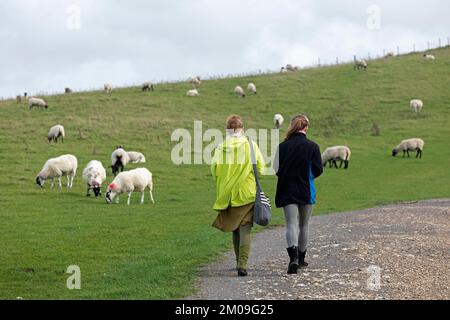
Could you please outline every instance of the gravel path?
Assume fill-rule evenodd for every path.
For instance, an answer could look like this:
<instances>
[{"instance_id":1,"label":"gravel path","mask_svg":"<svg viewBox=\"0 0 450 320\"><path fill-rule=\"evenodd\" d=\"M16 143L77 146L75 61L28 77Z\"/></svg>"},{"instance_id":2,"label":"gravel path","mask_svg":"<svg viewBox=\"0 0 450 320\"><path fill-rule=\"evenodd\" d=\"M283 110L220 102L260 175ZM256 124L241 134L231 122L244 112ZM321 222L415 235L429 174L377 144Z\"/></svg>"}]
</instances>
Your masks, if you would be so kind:
<instances>
[{"instance_id":1,"label":"gravel path","mask_svg":"<svg viewBox=\"0 0 450 320\"><path fill-rule=\"evenodd\" d=\"M205 299L209 300L222 299L244 300L273 299L293 300L298 299L450 299L450 200L434 200L411 203L406 203L353 212L320 216L312 218L310 236L311 240L307 260L310 264L309 268L300 270L298 275L290 276L286 275L288 258L286 251L284 228L270 229L254 236L248 278L236 278L234 253L229 252L222 260L207 266L203 269L198 285L198 293L187 299Z\"/></svg>"}]
</instances>

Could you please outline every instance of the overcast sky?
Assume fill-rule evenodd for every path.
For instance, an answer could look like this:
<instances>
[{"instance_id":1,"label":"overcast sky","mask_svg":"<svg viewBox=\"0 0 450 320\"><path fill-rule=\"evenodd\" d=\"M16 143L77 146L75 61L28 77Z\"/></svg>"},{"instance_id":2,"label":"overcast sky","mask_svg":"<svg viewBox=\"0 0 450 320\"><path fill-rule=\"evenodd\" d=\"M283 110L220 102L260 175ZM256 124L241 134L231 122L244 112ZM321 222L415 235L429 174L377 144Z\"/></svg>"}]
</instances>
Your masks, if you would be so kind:
<instances>
[{"instance_id":1,"label":"overcast sky","mask_svg":"<svg viewBox=\"0 0 450 320\"><path fill-rule=\"evenodd\" d=\"M144 81L180 80L195 75L205 76L235 74L267 69L276 70L288 63L305 66L317 63L319 56L323 62L334 62L337 58L350 60L354 53L362 56L382 54L384 49L395 52L398 45L402 51L411 51L415 42L418 50L426 49L428 40L437 46L439 36L445 45L450 34L450 2L439 0L375 0L371 1L291 0L263 1L259 0L126 0L0 0L0 97L9 97L27 91L31 94L61 92L66 86L76 89L101 88L105 82L120 85L139 84Z\"/></svg>"}]
</instances>

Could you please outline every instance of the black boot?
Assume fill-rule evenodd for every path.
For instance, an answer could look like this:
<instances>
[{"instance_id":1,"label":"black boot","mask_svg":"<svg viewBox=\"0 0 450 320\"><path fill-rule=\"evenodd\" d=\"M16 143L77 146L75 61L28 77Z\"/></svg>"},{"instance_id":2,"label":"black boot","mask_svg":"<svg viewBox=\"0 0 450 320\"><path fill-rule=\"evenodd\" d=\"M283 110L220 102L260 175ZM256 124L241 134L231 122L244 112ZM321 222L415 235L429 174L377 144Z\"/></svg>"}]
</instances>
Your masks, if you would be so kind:
<instances>
[{"instance_id":1,"label":"black boot","mask_svg":"<svg viewBox=\"0 0 450 320\"><path fill-rule=\"evenodd\" d=\"M297 274L298 269L299 265L299 259L298 252L299 254L298 248L294 246L287 249L290 259L290 261L288 269L288 274Z\"/></svg>"},{"instance_id":2,"label":"black boot","mask_svg":"<svg viewBox=\"0 0 450 320\"><path fill-rule=\"evenodd\" d=\"M306 249L304 252L301 252L299 249L298 253L299 259L299 264L300 268L304 268L308 266L309 265L306 261L305 263L305 258L307 251Z\"/></svg>"}]
</instances>

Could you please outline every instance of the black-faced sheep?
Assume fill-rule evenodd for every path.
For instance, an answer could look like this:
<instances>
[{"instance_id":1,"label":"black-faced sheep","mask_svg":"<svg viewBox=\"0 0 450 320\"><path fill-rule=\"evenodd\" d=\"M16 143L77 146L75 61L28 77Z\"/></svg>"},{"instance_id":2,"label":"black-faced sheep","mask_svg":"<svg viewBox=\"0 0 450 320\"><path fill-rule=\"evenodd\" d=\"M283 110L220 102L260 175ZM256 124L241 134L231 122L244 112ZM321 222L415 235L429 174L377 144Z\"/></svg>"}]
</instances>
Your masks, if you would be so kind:
<instances>
[{"instance_id":1,"label":"black-faced sheep","mask_svg":"<svg viewBox=\"0 0 450 320\"><path fill-rule=\"evenodd\" d=\"M410 155L410 151L417 151L416 158L422 158L423 151L425 143L422 139L415 138L413 139L405 140L400 143L397 147L393 149L392 154L393 157L396 157L399 152L403 151L403 157L409 156L408 157L409 159Z\"/></svg>"},{"instance_id":2,"label":"black-faced sheep","mask_svg":"<svg viewBox=\"0 0 450 320\"><path fill-rule=\"evenodd\" d=\"M59 138L61 138L62 143L64 143L65 134L65 130L63 126L61 125L55 125L57 126L53 126L48 133L48 140L50 144L52 142L57 143Z\"/></svg>"},{"instance_id":3,"label":"black-faced sheep","mask_svg":"<svg viewBox=\"0 0 450 320\"><path fill-rule=\"evenodd\" d=\"M72 189L73 185L73 181L77 171L78 162L76 157L72 155L64 155L59 157L50 159L46 162L41 171L36 178L36 183L39 187L43 187L45 181L50 179L52 181L51 188L55 187L54 186L54 180L56 177L59 181L59 188L62 189L61 176L67 176L67 187Z\"/></svg>"},{"instance_id":4,"label":"black-faced sheep","mask_svg":"<svg viewBox=\"0 0 450 320\"><path fill-rule=\"evenodd\" d=\"M349 148L345 146L335 146L337 147L332 147L325 150L322 155L322 161L325 168L328 163L329 163L331 169L334 165L334 167L338 168L337 161L340 161L340 165L339 168L343 168L342 167L344 163L345 165L344 169L348 169L351 152Z\"/></svg>"}]
</instances>

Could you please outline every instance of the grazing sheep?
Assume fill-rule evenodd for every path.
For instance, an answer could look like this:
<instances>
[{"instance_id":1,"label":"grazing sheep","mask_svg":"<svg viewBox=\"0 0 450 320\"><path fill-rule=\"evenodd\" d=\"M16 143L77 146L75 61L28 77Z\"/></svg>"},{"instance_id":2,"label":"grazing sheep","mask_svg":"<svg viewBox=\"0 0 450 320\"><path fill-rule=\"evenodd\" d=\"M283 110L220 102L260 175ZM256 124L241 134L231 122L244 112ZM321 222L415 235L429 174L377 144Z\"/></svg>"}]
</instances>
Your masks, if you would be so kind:
<instances>
[{"instance_id":1,"label":"grazing sheep","mask_svg":"<svg viewBox=\"0 0 450 320\"><path fill-rule=\"evenodd\" d=\"M243 91L242 87L238 86L236 86L234 90L234 93L238 96L244 98L245 98L246 95L245 94L244 89Z\"/></svg>"},{"instance_id":2,"label":"grazing sheep","mask_svg":"<svg viewBox=\"0 0 450 320\"><path fill-rule=\"evenodd\" d=\"M280 114L276 114L274 117L274 122L276 129L280 129L280 128L283 124L284 123L284 119L282 115Z\"/></svg>"},{"instance_id":3,"label":"grazing sheep","mask_svg":"<svg viewBox=\"0 0 450 320\"><path fill-rule=\"evenodd\" d=\"M200 95L197 89L191 89L193 90L189 90L186 95L189 97L196 97Z\"/></svg>"},{"instance_id":4,"label":"grazing sheep","mask_svg":"<svg viewBox=\"0 0 450 320\"><path fill-rule=\"evenodd\" d=\"M351 152L349 148L345 146L335 146L337 147L333 147L326 149L322 155L322 161L324 165L325 168L328 162L329 163L331 169L334 165L338 169L337 160L341 161L340 164L339 168L342 168L343 163L345 165L344 169L348 169Z\"/></svg>"},{"instance_id":5,"label":"grazing sheep","mask_svg":"<svg viewBox=\"0 0 450 320\"><path fill-rule=\"evenodd\" d=\"M354 66L354 70L367 70L368 66L368 65L367 61L363 59L364 60L356 60Z\"/></svg>"},{"instance_id":6,"label":"grazing sheep","mask_svg":"<svg viewBox=\"0 0 450 320\"><path fill-rule=\"evenodd\" d=\"M101 194L101 187L103 183L106 179L106 171L101 162L96 160L93 160L88 163L86 167L83 171L83 180L87 185L87 197L90 197L90 190L94 190L93 191L97 199Z\"/></svg>"},{"instance_id":7,"label":"grazing sheep","mask_svg":"<svg viewBox=\"0 0 450 320\"><path fill-rule=\"evenodd\" d=\"M395 53L391 51L392 52L388 52L385 57L386 58L388 58L395 57Z\"/></svg>"},{"instance_id":8,"label":"grazing sheep","mask_svg":"<svg viewBox=\"0 0 450 320\"><path fill-rule=\"evenodd\" d=\"M130 159L128 154L122 147L118 147L112 154L111 157L112 167L111 165L113 175L115 176L120 172L124 171L125 166L130 162Z\"/></svg>"},{"instance_id":9,"label":"grazing sheep","mask_svg":"<svg viewBox=\"0 0 450 320\"><path fill-rule=\"evenodd\" d=\"M144 92L148 92L152 91L153 93L154 89L154 85L151 83L144 83L142 86L142 91Z\"/></svg>"},{"instance_id":10,"label":"grazing sheep","mask_svg":"<svg viewBox=\"0 0 450 320\"><path fill-rule=\"evenodd\" d=\"M290 64L287 64L286 66L286 70L292 72L298 71L299 69L299 67L298 66L294 66Z\"/></svg>"},{"instance_id":11,"label":"grazing sheep","mask_svg":"<svg viewBox=\"0 0 450 320\"><path fill-rule=\"evenodd\" d=\"M425 60L434 60L436 59L434 55L428 54L424 54L423 57Z\"/></svg>"},{"instance_id":12,"label":"grazing sheep","mask_svg":"<svg viewBox=\"0 0 450 320\"><path fill-rule=\"evenodd\" d=\"M256 87L254 83L249 83L247 87L247 90L252 93L255 94L257 94L257 90Z\"/></svg>"},{"instance_id":13,"label":"grazing sheep","mask_svg":"<svg viewBox=\"0 0 450 320\"><path fill-rule=\"evenodd\" d=\"M189 83L193 85L194 87L195 88L196 88L201 85L201 80L199 76L194 76L196 77L192 77L189 79Z\"/></svg>"},{"instance_id":14,"label":"grazing sheep","mask_svg":"<svg viewBox=\"0 0 450 320\"><path fill-rule=\"evenodd\" d=\"M405 157L407 153L409 159L410 156L409 151L417 151L416 159L417 158L422 158L423 151L425 143L422 139L420 139L414 138L416 139L411 139L402 141L397 147L393 149L392 153L393 157L396 157L399 152L403 151L403 157Z\"/></svg>"},{"instance_id":15,"label":"grazing sheep","mask_svg":"<svg viewBox=\"0 0 450 320\"><path fill-rule=\"evenodd\" d=\"M128 193L128 199L127 204L130 205L131 197L132 193L135 191L141 192L141 205L144 204L144 197L145 189L148 188L150 195L152 203L154 203L153 193L152 195L153 187L152 174L148 169L143 168L132 170L120 173L108 187L108 190L106 194L106 200L109 204L113 202L114 198L116 198L116 203L119 203L119 196L123 193Z\"/></svg>"},{"instance_id":16,"label":"grazing sheep","mask_svg":"<svg viewBox=\"0 0 450 320\"><path fill-rule=\"evenodd\" d=\"M65 89L65 94L69 94L73 93L73 90L71 88L67 87Z\"/></svg>"},{"instance_id":17,"label":"grazing sheep","mask_svg":"<svg viewBox=\"0 0 450 320\"><path fill-rule=\"evenodd\" d=\"M41 171L36 178L36 184L42 188L46 180L51 179L51 187L53 190L54 184L54 180L56 177L59 181L59 188L62 189L61 176L67 176L67 187L72 189L73 185L73 181L77 171L78 163L77 158L72 155L64 155L59 157L50 159L46 162Z\"/></svg>"},{"instance_id":18,"label":"grazing sheep","mask_svg":"<svg viewBox=\"0 0 450 320\"><path fill-rule=\"evenodd\" d=\"M127 152L130 160L130 163L135 163L133 164L142 163L146 163L146 159L144 155L142 153L138 152L129 151L131 152Z\"/></svg>"},{"instance_id":19,"label":"grazing sheep","mask_svg":"<svg viewBox=\"0 0 450 320\"><path fill-rule=\"evenodd\" d=\"M62 143L64 143L65 134L65 130L63 126L61 125L55 125L57 126L53 126L48 133L48 139L49 143L53 142L57 143L59 138L61 138Z\"/></svg>"},{"instance_id":20,"label":"grazing sheep","mask_svg":"<svg viewBox=\"0 0 450 320\"><path fill-rule=\"evenodd\" d=\"M410 106L416 113L420 113L422 111L424 104L422 100L415 99L410 101Z\"/></svg>"},{"instance_id":21,"label":"grazing sheep","mask_svg":"<svg viewBox=\"0 0 450 320\"><path fill-rule=\"evenodd\" d=\"M41 108L42 109L46 109L48 108L48 104L45 100L38 98L30 98L28 101L30 111L33 107Z\"/></svg>"},{"instance_id":22,"label":"grazing sheep","mask_svg":"<svg viewBox=\"0 0 450 320\"><path fill-rule=\"evenodd\" d=\"M111 94L113 90L113 86L110 84L105 84L104 86L104 90L106 93Z\"/></svg>"}]
</instances>

